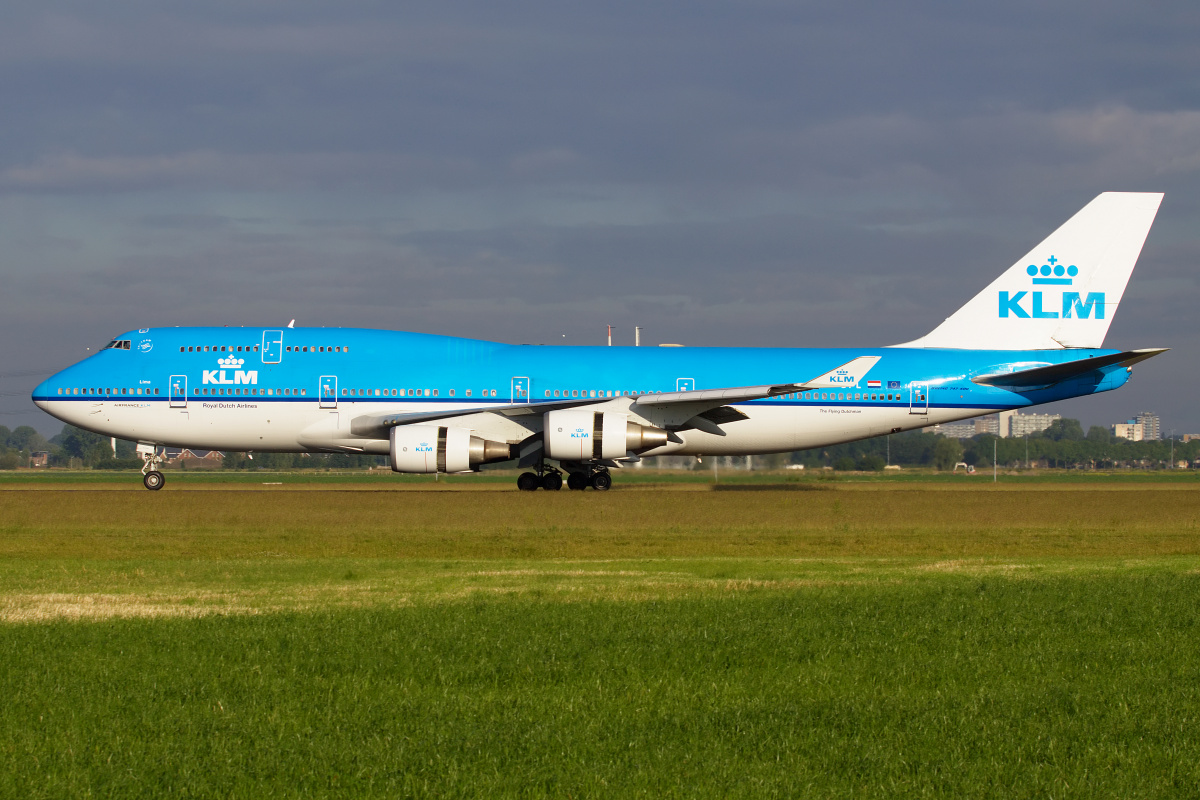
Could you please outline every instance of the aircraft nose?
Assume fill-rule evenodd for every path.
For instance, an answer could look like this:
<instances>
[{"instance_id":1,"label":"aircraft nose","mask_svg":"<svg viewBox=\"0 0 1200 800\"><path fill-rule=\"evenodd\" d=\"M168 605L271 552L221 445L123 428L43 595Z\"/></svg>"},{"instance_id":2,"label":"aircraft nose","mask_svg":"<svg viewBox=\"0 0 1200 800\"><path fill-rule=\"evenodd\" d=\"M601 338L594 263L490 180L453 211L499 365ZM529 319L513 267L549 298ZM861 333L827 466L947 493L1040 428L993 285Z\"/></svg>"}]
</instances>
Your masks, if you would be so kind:
<instances>
[{"instance_id":1,"label":"aircraft nose","mask_svg":"<svg viewBox=\"0 0 1200 800\"><path fill-rule=\"evenodd\" d=\"M55 386L59 385L58 378L61 372L50 377L35 387L32 393L31 398L35 405L41 409L46 411L46 404L51 398Z\"/></svg>"}]
</instances>

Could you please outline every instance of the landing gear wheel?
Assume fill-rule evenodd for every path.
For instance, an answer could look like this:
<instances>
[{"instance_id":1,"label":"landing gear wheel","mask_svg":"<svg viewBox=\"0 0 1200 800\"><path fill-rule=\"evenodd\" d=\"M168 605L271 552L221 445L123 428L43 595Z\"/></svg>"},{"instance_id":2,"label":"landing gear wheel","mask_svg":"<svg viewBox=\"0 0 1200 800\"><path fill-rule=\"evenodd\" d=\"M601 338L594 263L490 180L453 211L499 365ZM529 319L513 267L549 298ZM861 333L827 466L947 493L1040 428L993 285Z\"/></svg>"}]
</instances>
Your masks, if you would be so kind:
<instances>
[{"instance_id":1,"label":"landing gear wheel","mask_svg":"<svg viewBox=\"0 0 1200 800\"><path fill-rule=\"evenodd\" d=\"M606 472L601 471L593 474L590 481L593 488L598 491L606 491L611 487L612 481L611 476Z\"/></svg>"},{"instance_id":2,"label":"landing gear wheel","mask_svg":"<svg viewBox=\"0 0 1200 800\"><path fill-rule=\"evenodd\" d=\"M517 480L518 489L522 491L536 491L541 484L541 480L539 479L538 475L532 472L525 472L520 475Z\"/></svg>"},{"instance_id":3,"label":"landing gear wheel","mask_svg":"<svg viewBox=\"0 0 1200 800\"><path fill-rule=\"evenodd\" d=\"M576 490L581 491L586 489L589 484L588 476L584 473L580 472L571 472L568 477L567 481L567 485L570 490Z\"/></svg>"},{"instance_id":4,"label":"landing gear wheel","mask_svg":"<svg viewBox=\"0 0 1200 800\"><path fill-rule=\"evenodd\" d=\"M143 478L143 482L146 489L156 491L162 488L165 482L165 479L162 473L156 470L153 470L146 473Z\"/></svg>"},{"instance_id":5,"label":"landing gear wheel","mask_svg":"<svg viewBox=\"0 0 1200 800\"><path fill-rule=\"evenodd\" d=\"M548 491L557 491L562 488L563 482L561 475L557 472L546 472L541 479L541 487Z\"/></svg>"}]
</instances>

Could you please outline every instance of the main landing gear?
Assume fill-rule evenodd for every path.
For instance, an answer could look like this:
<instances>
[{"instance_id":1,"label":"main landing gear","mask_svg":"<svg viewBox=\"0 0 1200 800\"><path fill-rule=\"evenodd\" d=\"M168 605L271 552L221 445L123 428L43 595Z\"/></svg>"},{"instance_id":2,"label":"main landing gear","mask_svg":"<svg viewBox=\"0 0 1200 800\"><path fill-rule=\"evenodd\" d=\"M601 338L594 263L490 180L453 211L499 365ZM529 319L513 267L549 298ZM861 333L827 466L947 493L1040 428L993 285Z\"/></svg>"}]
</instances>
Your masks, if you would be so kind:
<instances>
[{"instance_id":1,"label":"main landing gear","mask_svg":"<svg viewBox=\"0 0 1200 800\"><path fill-rule=\"evenodd\" d=\"M568 472L566 483L570 490L583 490L590 487L598 491L606 491L612 486L612 479L607 469L579 465L579 469L573 468ZM537 472L524 472L517 479L518 488L523 491L535 491L540 488L550 491L559 491L564 484L562 471L552 466L542 465Z\"/></svg>"},{"instance_id":2,"label":"main landing gear","mask_svg":"<svg viewBox=\"0 0 1200 800\"><path fill-rule=\"evenodd\" d=\"M142 470L143 478L143 483L146 489L156 491L162 488L165 483L165 477L158 468L162 462L162 458L158 453L157 446L138 444L137 451L144 461Z\"/></svg>"}]
</instances>

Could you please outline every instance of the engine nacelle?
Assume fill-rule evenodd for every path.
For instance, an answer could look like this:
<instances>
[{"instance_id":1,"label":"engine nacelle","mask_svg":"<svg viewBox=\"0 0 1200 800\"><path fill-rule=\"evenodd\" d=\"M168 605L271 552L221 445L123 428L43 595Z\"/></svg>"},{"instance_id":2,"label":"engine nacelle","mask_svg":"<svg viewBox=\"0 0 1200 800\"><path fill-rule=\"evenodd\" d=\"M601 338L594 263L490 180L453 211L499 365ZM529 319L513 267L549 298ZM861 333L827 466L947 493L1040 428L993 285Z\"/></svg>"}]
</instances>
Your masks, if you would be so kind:
<instances>
[{"instance_id":1,"label":"engine nacelle","mask_svg":"<svg viewBox=\"0 0 1200 800\"><path fill-rule=\"evenodd\" d=\"M390 432L390 461L393 471L404 473L466 472L483 463L506 460L513 457L511 446L505 443L490 441L471 435L469 429L428 425L394 426Z\"/></svg>"},{"instance_id":2,"label":"engine nacelle","mask_svg":"<svg viewBox=\"0 0 1200 800\"><path fill-rule=\"evenodd\" d=\"M597 411L565 409L548 412L544 418L544 441L547 456L556 460L581 461L624 458L628 452L638 453L666 444L668 437L667 430L629 422L627 413L612 411Z\"/></svg>"}]
</instances>

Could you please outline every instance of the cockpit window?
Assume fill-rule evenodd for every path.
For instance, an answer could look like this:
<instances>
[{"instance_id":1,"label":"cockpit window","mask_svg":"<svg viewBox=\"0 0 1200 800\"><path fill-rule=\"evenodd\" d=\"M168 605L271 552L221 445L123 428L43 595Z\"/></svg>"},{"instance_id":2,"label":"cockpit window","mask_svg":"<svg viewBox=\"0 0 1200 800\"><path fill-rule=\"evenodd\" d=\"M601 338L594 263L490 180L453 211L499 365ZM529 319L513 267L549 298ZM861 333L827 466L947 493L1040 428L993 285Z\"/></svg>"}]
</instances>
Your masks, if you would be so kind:
<instances>
[{"instance_id":1,"label":"cockpit window","mask_svg":"<svg viewBox=\"0 0 1200 800\"><path fill-rule=\"evenodd\" d=\"M112 340L104 349L114 349L131 350L131 340Z\"/></svg>"}]
</instances>

